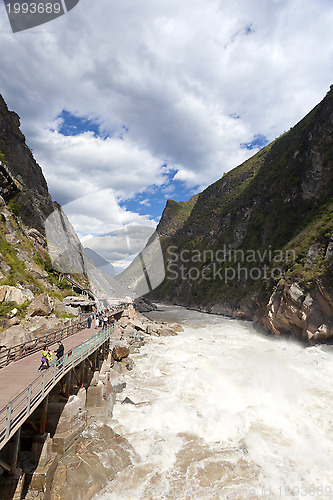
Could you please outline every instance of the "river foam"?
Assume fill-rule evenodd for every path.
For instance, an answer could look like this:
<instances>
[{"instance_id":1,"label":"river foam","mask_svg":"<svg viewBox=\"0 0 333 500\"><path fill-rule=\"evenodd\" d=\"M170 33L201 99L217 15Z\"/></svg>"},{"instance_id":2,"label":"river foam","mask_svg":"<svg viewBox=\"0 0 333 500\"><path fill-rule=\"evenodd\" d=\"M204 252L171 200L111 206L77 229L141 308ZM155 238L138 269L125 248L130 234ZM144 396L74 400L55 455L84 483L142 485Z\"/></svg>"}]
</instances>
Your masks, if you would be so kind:
<instances>
[{"instance_id":1,"label":"river foam","mask_svg":"<svg viewBox=\"0 0 333 500\"><path fill-rule=\"evenodd\" d=\"M182 324L184 332L175 337L151 338L134 358L136 368L126 376L127 387L120 400L128 396L136 405L116 403L111 427L126 438L137 452L132 465L120 472L96 498L100 500L152 498L302 498L333 498L333 426L332 419L333 373L332 352L330 348L318 346L306 348L296 342L276 339L258 334L249 323L177 308L163 307L163 313L154 313L157 320L169 318Z\"/></svg>"}]
</instances>

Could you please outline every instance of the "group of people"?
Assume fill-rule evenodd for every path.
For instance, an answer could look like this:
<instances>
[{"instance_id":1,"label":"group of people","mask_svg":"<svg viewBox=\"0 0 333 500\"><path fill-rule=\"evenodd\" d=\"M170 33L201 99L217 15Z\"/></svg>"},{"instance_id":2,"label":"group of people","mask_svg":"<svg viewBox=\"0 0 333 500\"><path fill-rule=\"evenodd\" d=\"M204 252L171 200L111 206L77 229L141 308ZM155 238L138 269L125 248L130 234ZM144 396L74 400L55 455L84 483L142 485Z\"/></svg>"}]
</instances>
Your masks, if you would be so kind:
<instances>
[{"instance_id":1,"label":"group of people","mask_svg":"<svg viewBox=\"0 0 333 500\"><path fill-rule=\"evenodd\" d=\"M87 324L88 328L91 328L92 322L95 321L95 329L100 328L106 328L109 322L109 308L101 311L94 312L89 315L87 319ZM47 369L50 367L50 363L52 359L52 353L48 347L44 346L41 359L41 364L38 369L38 372L45 368ZM61 358L63 357L64 353L64 347L61 341L59 341L57 350L54 351L57 359L58 368L61 368L62 364ZM114 323L115 319L111 315L110 322Z\"/></svg>"},{"instance_id":2,"label":"group of people","mask_svg":"<svg viewBox=\"0 0 333 500\"><path fill-rule=\"evenodd\" d=\"M38 371L40 371L45 368L45 364L47 370L50 366L50 363L52 359L52 353L48 347L44 346L42 353L41 361L41 365L39 366ZM61 368L62 365L61 360L64 354L64 346L61 341L58 341L58 348L54 352L56 356L57 360L58 368Z\"/></svg>"},{"instance_id":3,"label":"group of people","mask_svg":"<svg viewBox=\"0 0 333 500\"><path fill-rule=\"evenodd\" d=\"M101 328L102 327L103 329L106 328L109 322L109 318L108 314L110 310L106 309L105 310L94 312L89 315L87 319L87 327L90 328L94 320L95 324L95 329ZM114 321L114 317L112 316L110 320L112 324Z\"/></svg>"}]
</instances>

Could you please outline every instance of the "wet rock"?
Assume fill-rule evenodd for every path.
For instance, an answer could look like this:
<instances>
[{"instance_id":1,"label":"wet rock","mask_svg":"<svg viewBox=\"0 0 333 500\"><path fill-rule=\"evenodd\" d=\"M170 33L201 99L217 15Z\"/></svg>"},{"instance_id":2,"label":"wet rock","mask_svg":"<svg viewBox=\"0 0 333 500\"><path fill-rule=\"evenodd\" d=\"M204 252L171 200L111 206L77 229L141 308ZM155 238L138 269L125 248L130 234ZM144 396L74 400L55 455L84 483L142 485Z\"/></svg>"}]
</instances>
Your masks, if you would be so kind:
<instances>
[{"instance_id":1,"label":"wet rock","mask_svg":"<svg viewBox=\"0 0 333 500\"><path fill-rule=\"evenodd\" d=\"M136 330L140 330L144 332L146 331L146 327L148 326L137 317L135 317L135 318L131 320L131 324Z\"/></svg>"},{"instance_id":2,"label":"wet rock","mask_svg":"<svg viewBox=\"0 0 333 500\"><path fill-rule=\"evenodd\" d=\"M121 361L121 364L129 371L131 371L134 367L134 362L131 358L127 357Z\"/></svg>"},{"instance_id":3,"label":"wet rock","mask_svg":"<svg viewBox=\"0 0 333 500\"><path fill-rule=\"evenodd\" d=\"M107 483L115 477L118 472L132 465L132 457L136 457L136 453L126 440L122 437L114 432L108 425L97 426L93 425L91 429L87 428L85 432L60 460L54 478L49 498L62 500L69 499L91 500L94 496L98 494Z\"/></svg>"},{"instance_id":4,"label":"wet rock","mask_svg":"<svg viewBox=\"0 0 333 500\"><path fill-rule=\"evenodd\" d=\"M122 337L125 338L133 338L135 334L135 330L132 325L128 325L123 329L122 333Z\"/></svg>"},{"instance_id":5,"label":"wet rock","mask_svg":"<svg viewBox=\"0 0 333 500\"><path fill-rule=\"evenodd\" d=\"M161 328L157 330L157 334L160 336L176 336L177 334L173 329L164 326L164 327Z\"/></svg>"},{"instance_id":6,"label":"wet rock","mask_svg":"<svg viewBox=\"0 0 333 500\"><path fill-rule=\"evenodd\" d=\"M124 346L115 346L112 351L112 356L115 361L120 361L125 358L129 355L129 348Z\"/></svg>"},{"instance_id":7,"label":"wet rock","mask_svg":"<svg viewBox=\"0 0 333 500\"><path fill-rule=\"evenodd\" d=\"M329 327L329 326L325 324L321 324L319 328L315 331L312 337L309 337L313 340L320 341L324 341L333 336L333 329Z\"/></svg>"},{"instance_id":8,"label":"wet rock","mask_svg":"<svg viewBox=\"0 0 333 500\"><path fill-rule=\"evenodd\" d=\"M121 382L120 374L120 370L119 372L112 368L109 373L110 381L110 382L112 385L115 392L115 393L119 393L123 391L125 389L126 385L126 383L122 381ZM120 369L121 371L121 366Z\"/></svg>"},{"instance_id":9,"label":"wet rock","mask_svg":"<svg viewBox=\"0 0 333 500\"><path fill-rule=\"evenodd\" d=\"M128 397L126 397L122 402L121 404L130 404L135 405L135 403Z\"/></svg>"}]
</instances>

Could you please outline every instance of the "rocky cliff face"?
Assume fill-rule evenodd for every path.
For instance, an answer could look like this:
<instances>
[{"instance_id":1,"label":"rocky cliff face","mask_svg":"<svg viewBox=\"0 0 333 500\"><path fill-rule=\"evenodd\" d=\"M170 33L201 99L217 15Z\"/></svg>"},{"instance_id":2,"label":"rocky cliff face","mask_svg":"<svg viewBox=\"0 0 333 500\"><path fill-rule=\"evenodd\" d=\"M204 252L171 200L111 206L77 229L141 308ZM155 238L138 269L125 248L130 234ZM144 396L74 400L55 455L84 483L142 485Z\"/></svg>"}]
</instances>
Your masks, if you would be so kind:
<instances>
[{"instance_id":1,"label":"rocky cliff face","mask_svg":"<svg viewBox=\"0 0 333 500\"><path fill-rule=\"evenodd\" d=\"M66 296L73 294L71 285L64 280L59 279L59 274L75 274L75 279L86 289L90 281L96 294L101 299L112 296L125 296L119 290L119 286L107 275L98 269L87 256L72 226L58 204L52 201L42 170L35 160L19 127L20 123L18 115L9 109L0 95L0 345L6 346L22 342L51 328L61 326L65 310L61 301Z\"/></svg>"},{"instance_id":2,"label":"rocky cliff face","mask_svg":"<svg viewBox=\"0 0 333 500\"><path fill-rule=\"evenodd\" d=\"M1 164L0 171L0 193L7 203L11 201L13 207L15 207L16 212L30 227L34 227L43 233L44 229L43 221L53 210L53 206L46 182L41 169L34 159L30 149L25 142L25 138L19 128L20 124L19 116L14 111L9 111L7 105L0 94L0 160Z\"/></svg>"},{"instance_id":3,"label":"rocky cliff face","mask_svg":"<svg viewBox=\"0 0 333 500\"><path fill-rule=\"evenodd\" d=\"M333 337L333 265L332 261L333 211L333 91L332 88L323 101L293 128L241 165L228 173L200 194L188 208L181 224L170 222L170 207L175 203L168 203L158 228L163 243L167 272L167 278L159 289L155 290L154 297L191 307L213 312L254 319L270 331L276 333L289 333L308 339L325 339ZM173 226L173 232L164 230ZM295 290L300 290L296 299Z\"/></svg>"}]
</instances>

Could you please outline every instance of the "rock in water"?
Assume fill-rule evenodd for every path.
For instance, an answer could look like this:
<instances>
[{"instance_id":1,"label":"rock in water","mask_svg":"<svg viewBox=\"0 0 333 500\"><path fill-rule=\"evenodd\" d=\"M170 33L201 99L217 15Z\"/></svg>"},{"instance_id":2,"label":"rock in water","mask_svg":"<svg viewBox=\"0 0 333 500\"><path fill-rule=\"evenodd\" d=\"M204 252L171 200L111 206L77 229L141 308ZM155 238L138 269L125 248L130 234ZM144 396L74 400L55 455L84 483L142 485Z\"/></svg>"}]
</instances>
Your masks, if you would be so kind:
<instances>
[{"instance_id":1,"label":"rock in water","mask_svg":"<svg viewBox=\"0 0 333 500\"><path fill-rule=\"evenodd\" d=\"M116 346L113 348L112 355L113 359L116 361L120 361L125 358L128 357L129 353L129 348L124 346Z\"/></svg>"},{"instance_id":2,"label":"rock in water","mask_svg":"<svg viewBox=\"0 0 333 500\"><path fill-rule=\"evenodd\" d=\"M121 404L130 404L135 405L135 404L130 398L126 397L122 402Z\"/></svg>"}]
</instances>

